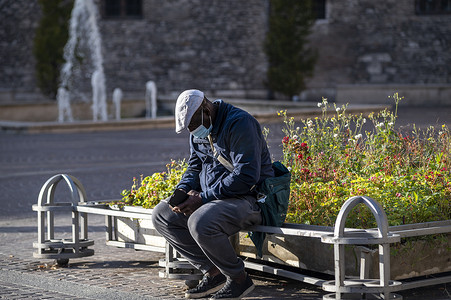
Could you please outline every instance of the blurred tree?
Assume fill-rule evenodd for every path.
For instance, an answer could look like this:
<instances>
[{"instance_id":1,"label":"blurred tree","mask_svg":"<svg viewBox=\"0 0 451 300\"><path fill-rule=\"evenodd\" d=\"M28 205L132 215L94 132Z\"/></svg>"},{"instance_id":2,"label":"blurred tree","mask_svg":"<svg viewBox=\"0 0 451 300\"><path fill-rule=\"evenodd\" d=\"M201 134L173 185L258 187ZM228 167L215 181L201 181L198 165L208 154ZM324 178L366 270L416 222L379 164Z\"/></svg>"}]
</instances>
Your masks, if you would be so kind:
<instances>
[{"instance_id":1,"label":"blurred tree","mask_svg":"<svg viewBox=\"0 0 451 300\"><path fill-rule=\"evenodd\" d=\"M313 71L317 58L317 51L307 47L308 40L307 39L314 21L314 16L312 12L312 4L311 0L270 0L270 7L269 26L264 45L264 50L268 58L269 66L268 66L266 86L273 91L281 93L291 98L305 89L305 78L313 75Z\"/></svg>"},{"instance_id":2,"label":"blurred tree","mask_svg":"<svg viewBox=\"0 0 451 300\"><path fill-rule=\"evenodd\" d=\"M73 5L74 0L39 0L43 15L38 26L34 40L33 54L36 60L36 76L38 86L44 95L48 96L55 100L59 83L60 71L61 67L64 63L64 47L68 39L68 25Z\"/></svg>"}]
</instances>

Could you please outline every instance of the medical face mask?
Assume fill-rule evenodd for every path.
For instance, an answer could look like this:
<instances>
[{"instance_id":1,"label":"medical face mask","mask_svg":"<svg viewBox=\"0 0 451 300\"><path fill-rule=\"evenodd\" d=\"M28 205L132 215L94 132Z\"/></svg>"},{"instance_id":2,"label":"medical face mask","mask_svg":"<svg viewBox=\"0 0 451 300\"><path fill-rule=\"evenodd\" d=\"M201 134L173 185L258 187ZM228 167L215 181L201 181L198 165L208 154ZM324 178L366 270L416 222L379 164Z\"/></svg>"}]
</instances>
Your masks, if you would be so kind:
<instances>
[{"instance_id":1,"label":"medical face mask","mask_svg":"<svg viewBox=\"0 0 451 300\"><path fill-rule=\"evenodd\" d=\"M203 124L203 107L202 109L202 121L201 125L191 132L192 135L198 138L206 138L210 133L213 127L212 125L211 118L210 116L210 127L207 129Z\"/></svg>"}]
</instances>

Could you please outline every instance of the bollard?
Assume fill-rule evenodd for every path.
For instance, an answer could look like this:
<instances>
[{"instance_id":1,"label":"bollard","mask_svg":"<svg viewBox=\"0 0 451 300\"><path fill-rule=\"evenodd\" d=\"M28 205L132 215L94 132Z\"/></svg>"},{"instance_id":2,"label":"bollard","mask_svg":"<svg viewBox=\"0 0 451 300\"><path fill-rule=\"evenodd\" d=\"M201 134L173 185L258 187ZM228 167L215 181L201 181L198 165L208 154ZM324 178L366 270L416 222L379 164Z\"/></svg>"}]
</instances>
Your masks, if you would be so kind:
<instances>
[{"instance_id":1,"label":"bollard","mask_svg":"<svg viewBox=\"0 0 451 300\"><path fill-rule=\"evenodd\" d=\"M321 237L322 243L334 244L334 258L335 280L324 282L323 287L324 291L334 292L334 294L328 294L323 297L324 300L333 299L402 299L401 295L391 293L394 287L399 286L401 282L390 280L390 244L395 243L400 241L400 235L388 232L388 223L386 214L381 205L376 201L368 197L362 196L356 196L347 200L340 211L335 224L334 234L325 235ZM345 245L375 245L376 243L379 248L379 279L367 279L367 275L366 258L364 254L361 258L361 273L359 279L346 279L345 274ZM368 207L374 216L378 225L377 230L357 230L345 231L345 222L348 215L351 210L361 202Z\"/></svg>"},{"instance_id":2,"label":"bollard","mask_svg":"<svg viewBox=\"0 0 451 300\"><path fill-rule=\"evenodd\" d=\"M76 258L90 256L94 254L94 250L87 248L95 243L88 239L87 222L87 214L76 211L75 207L80 203L85 202L86 194L82 185L75 177L64 174L60 174L52 177L43 185L40 191L37 204L33 205L32 209L38 213L38 241L33 243L33 247L38 250L32 254L36 258L55 259L59 265L67 265L70 258ZM55 239L54 224L54 212L71 212L72 216L72 239ZM56 187L61 180L66 183L71 193L71 198L72 202L60 203L55 202L54 196Z\"/></svg>"}]
</instances>

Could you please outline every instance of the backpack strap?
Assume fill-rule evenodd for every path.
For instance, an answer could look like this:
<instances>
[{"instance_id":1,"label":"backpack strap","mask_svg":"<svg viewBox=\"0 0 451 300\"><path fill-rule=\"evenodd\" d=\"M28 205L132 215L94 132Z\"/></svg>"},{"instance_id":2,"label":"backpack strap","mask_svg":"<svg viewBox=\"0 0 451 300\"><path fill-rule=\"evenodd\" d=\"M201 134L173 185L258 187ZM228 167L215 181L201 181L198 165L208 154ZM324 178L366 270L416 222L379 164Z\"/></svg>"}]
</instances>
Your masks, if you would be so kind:
<instances>
[{"instance_id":1,"label":"backpack strap","mask_svg":"<svg viewBox=\"0 0 451 300\"><path fill-rule=\"evenodd\" d=\"M230 172L234 171L234 167L232 163L218 153L213 144L213 142L211 136L212 135L208 135L208 139L215 158Z\"/></svg>"}]
</instances>

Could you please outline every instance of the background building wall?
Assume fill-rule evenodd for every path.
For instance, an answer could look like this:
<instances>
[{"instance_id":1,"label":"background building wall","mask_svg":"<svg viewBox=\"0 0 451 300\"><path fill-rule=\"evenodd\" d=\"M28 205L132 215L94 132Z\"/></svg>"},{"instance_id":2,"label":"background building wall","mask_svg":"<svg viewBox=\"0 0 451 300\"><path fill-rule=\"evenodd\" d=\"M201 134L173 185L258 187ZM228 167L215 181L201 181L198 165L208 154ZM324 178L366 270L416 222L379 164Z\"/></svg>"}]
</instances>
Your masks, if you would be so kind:
<instances>
[{"instance_id":1,"label":"background building wall","mask_svg":"<svg viewBox=\"0 0 451 300\"><path fill-rule=\"evenodd\" d=\"M144 98L146 81L151 80L156 82L161 97L172 97L187 88L199 88L214 96L242 98L266 98L267 93L264 85L267 63L262 46L267 28L268 10L268 0L173 0L169 1L143 0L143 18L129 19L100 18L99 25L102 36L105 74L109 100L114 88L120 87L128 99ZM437 15L416 15L414 0L389 0L385 1L357 0L340 1L327 0L326 19L317 21L312 30L311 45L318 49L319 56L314 75L308 82L308 90L302 93L301 99L318 101L322 96L341 102L382 102L395 91L405 91L410 104L451 105L451 14ZM0 103L43 100L36 86L32 48L34 35L41 13L37 0L0 0ZM101 8L101 0L95 1Z\"/></svg>"},{"instance_id":2,"label":"background building wall","mask_svg":"<svg viewBox=\"0 0 451 300\"><path fill-rule=\"evenodd\" d=\"M0 0L0 102L6 102L35 100L37 96L39 101L43 99L36 85L34 67L35 69L35 61L32 53L34 33L38 25L41 14L41 10L36 0L28 1Z\"/></svg>"},{"instance_id":3,"label":"background building wall","mask_svg":"<svg viewBox=\"0 0 451 300\"><path fill-rule=\"evenodd\" d=\"M160 91L165 94L195 87L217 93L224 91L233 91L242 97L254 96L253 92L264 89L263 83L266 70L266 59L261 47L267 24L267 1L255 0L246 1L234 0L229 1L181 0L166 1L148 0L144 2L142 20L122 19L102 19L100 23L103 39L105 58L105 71L107 75L109 90L119 87L129 92L135 91L142 94L147 80L155 81Z\"/></svg>"},{"instance_id":4,"label":"background building wall","mask_svg":"<svg viewBox=\"0 0 451 300\"><path fill-rule=\"evenodd\" d=\"M332 97L344 102L374 102L391 94L397 90L409 91L410 86L415 86L415 92L408 96L413 103L438 104L451 103L451 14L435 15L416 15L415 10L415 0L392 0L382 1L360 0L339 1L329 0L327 7L327 21L316 23L312 36L312 43L320 53L314 76L309 82L309 88L318 90L320 94ZM373 97L374 89L381 92ZM418 97L414 101L412 97Z\"/></svg>"}]
</instances>

